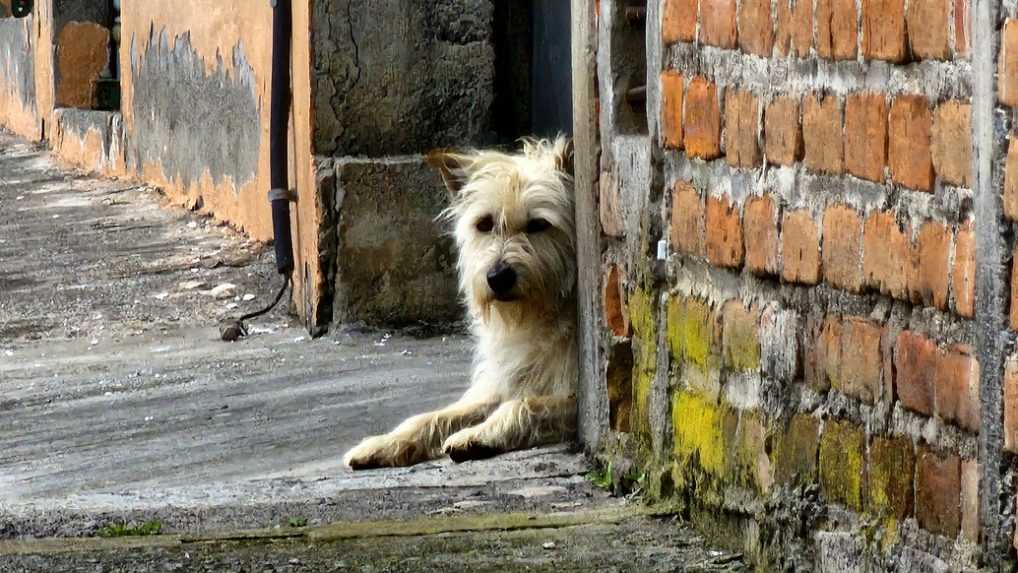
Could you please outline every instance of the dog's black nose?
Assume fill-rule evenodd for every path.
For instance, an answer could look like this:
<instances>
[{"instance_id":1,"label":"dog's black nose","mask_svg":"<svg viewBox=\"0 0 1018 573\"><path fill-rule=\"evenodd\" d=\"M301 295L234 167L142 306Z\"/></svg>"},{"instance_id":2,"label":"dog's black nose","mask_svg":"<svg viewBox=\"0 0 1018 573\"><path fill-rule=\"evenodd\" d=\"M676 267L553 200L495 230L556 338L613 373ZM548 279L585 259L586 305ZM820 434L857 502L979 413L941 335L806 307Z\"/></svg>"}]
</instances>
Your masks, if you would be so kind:
<instances>
[{"instance_id":1,"label":"dog's black nose","mask_svg":"<svg viewBox=\"0 0 1018 573\"><path fill-rule=\"evenodd\" d=\"M517 279L517 275L514 269L510 266L503 263L498 263L487 273L487 281L493 292L497 295L502 295L507 294L512 290L516 283Z\"/></svg>"}]
</instances>

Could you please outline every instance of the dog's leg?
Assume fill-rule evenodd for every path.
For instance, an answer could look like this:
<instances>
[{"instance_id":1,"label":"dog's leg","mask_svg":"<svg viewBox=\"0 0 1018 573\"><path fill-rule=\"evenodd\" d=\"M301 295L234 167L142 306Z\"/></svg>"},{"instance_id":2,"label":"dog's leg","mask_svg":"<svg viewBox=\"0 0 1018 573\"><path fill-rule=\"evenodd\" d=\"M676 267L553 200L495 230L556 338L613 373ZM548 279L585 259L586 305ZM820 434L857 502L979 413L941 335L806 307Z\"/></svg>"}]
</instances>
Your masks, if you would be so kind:
<instances>
[{"instance_id":1,"label":"dog's leg","mask_svg":"<svg viewBox=\"0 0 1018 573\"><path fill-rule=\"evenodd\" d=\"M450 435L464 427L481 422L495 408L495 403L462 400L443 409L414 416L406 420L388 434L369 437L345 454L343 462L354 469L367 469L383 467L407 466L441 456L441 444Z\"/></svg>"},{"instance_id":2,"label":"dog's leg","mask_svg":"<svg viewBox=\"0 0 1018 573\"><path fill-rule=\"evenodd\" d=\"M574 397L559 397L546 396L511 400L503 403L481 424L463 429L449 437L443 445L443 450L456 462L490 457L508 451L552 443L566 439L575 432L576 402Z\"/></svg>"}]
</instances>

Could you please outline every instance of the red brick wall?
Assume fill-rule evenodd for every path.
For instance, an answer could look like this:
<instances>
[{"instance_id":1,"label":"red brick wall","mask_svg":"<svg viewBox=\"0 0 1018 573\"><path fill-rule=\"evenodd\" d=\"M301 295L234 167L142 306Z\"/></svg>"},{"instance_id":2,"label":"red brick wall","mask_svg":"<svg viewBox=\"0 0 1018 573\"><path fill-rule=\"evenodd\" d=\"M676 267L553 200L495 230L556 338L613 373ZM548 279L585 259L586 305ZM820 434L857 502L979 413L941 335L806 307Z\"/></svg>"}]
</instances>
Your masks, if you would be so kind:
<instances>
[{"instance_id":1,"label":"red brick wall","mask_svg":"<svg viewBox=\"0 0 1018 573\"><path fill-rule=\"evenodd\" d=\"M645 217L605 238L606 283L614 290L602 300L610 333L604 348L610 370L618 347L633 353L632 403L650 402L632 413L635 444L656 485L667 482L701 505L752 514L751 505L732 502L734 491L777 504L790 503L788 486L812 484L828 505L846 511L855 527L822 522L815 527L864 534L860 523L871 522L887 557L904 547L923 547L946 562L954 548L980 542L978 445L982 410L976 324L975 215L972 190L973 108L967 2L948 0L773 0L661 0L649 10L649 52L650 135L655 159L648 168L662 187L648 186ZM999 101L1018 106L1018 23L1006 23L999 66ZM1007 449L1018 454L1018 357L1007 371L1004 421ZM1006 215L1018 219L1018 145L1012 145L1002 192ZM612 164L619 140L603 132L602 177L625 178L626 166ZM653 262L657 242L667 242L667 260ZM629 404L615 400L612 417ZM1010 320L1018 331L1018 303ZM653 326L628 330L628 323Z\"/></svg>"}]
</instances>

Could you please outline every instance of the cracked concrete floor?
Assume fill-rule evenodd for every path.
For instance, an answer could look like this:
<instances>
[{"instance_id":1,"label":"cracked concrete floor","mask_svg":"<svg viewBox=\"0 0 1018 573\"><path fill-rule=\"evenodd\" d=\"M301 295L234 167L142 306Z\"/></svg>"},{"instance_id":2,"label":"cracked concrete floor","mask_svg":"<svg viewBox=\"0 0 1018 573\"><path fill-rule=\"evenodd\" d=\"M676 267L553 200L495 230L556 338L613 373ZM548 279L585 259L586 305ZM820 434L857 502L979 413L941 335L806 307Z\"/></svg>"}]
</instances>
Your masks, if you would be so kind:
<instances>
[{"instance_id":1,"label":"cracked concrete floor","mask_svg":"<svg viewBox=\"0 0 1018 573\"><path fill-rule=\"evenodd\" d=\"M218 340L218 322L262 305L279 285L269 251L209 219L165 205L157 191L128 182L100 180L57 167L46 152L0 132L0 541L0 571L104 571L175 570L317 570L315 553L328 557L318 565L328 570L351 541L295 541L231 545L203 544L207 567L179 559L184 553L153 540L140 562L115 547L70 545L54 550L43 538L89 538L111 523L159 522L165 535L208 535L245 529L284 530L295 518L311 529L340 521L441 519L445 516L575 513L628 505L589 485L584 458L563 446L514 453L487 461L454 465L446 459L406 469L353 473L340 464L341 453L365 435L386 430L408 415L447 403L463 391L469 366L469 342L459 335L418 339L404 334L348 329L312 341L283 308L253 323L252 336L234 344ZM353 564L388 563L377 570L415 570L406 547L459 556L511 545L516 537L496 526L479 532L420 534L411 542L369 544L379 550ZM583 522L554 530L564 540L583 538L593 552L606 535L618 535L643 555L654 555L688 532L636 514L614 523ZM688 551L665 551L666 563L709 563L702 544L690 542ZM545 551L509 553L517 564L554 562L562 555ZM586 559L577 542L569 554L577 564ZM452 535L460 542L437 542Z\"/></svg>"}]
</instances>

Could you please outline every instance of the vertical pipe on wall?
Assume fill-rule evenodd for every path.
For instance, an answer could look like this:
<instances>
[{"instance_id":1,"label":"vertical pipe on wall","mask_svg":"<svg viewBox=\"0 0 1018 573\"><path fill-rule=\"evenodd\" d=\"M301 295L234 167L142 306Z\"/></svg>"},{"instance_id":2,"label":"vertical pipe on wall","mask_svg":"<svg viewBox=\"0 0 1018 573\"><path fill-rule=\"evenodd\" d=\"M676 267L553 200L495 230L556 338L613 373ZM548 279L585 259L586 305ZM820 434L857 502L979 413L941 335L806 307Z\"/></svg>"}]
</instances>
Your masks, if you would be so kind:
<instances>
[{"instance_id":1,"label":"vertical pipe on wall","mask_svg":"<svg viewBox=\"0 0 1018 573\"><path fill-rule=\"evenodd\" d=\"M290 0L270 0L273 8L271 85L270 108L270 185L269 198L271 203L277 271L289 277L294 269L294 259L290 224L288 158L288 140L287 135L290 111L291 93L290 68L291 64L292 17Z\"/></svg>"},{"instance_id":2,"label":"vertical pipe on wall","mask_svg":"<svg viewBox=\"0 0 1018 573\"><path fill-rule=\"evenodd\" d=\"M572 17L571 32L573 115L575 157L574 162L576 208L578 287L578 333L579 355L578 424L580 440L588 451L596 450L608 423L607 389L601 372L600 333L599 312L601 291L600 262L600 229L597 211L597 197L600 149L597 106L597 28L595 12L596 0L572 0L571 9Z\"/></svg>"},{"instance_id":3,"label":"vertical pipe on wall","mask_svg":"<svg viewBox=\"0 0 1018 573\"><path fill-rule=\"evenodd\" d=\"M1009 504L1011 493L1004 490L1002 479L1005 468L1002 454L1003 438L1003 409L1002 398L1004 362L1011 342L1006 323L1008 313L1005 234L1006 224L1003 218L1001 196L1003 171L1002 164L1006 134L1001 115L996 112L995 62L999 44L998 3L993 0L973 0L970 9L971 30L979 32L972 35L972 77L973 85L971 134L973 148L972 173L976 234L976 320L980 383L981 422L978 443L978 457L981 469L980 484L980 522L984 547L989 561L1000 566L1008 556L1009 535L1002 518L1003 504Z\"/></svg>"}]
</instances>

